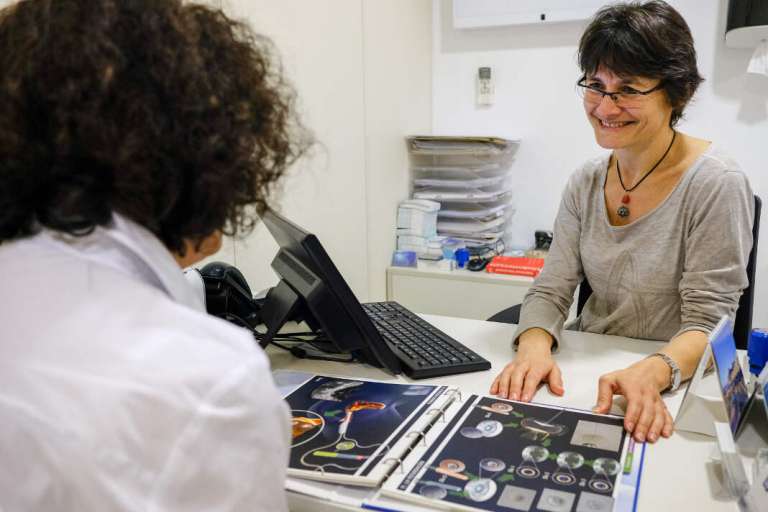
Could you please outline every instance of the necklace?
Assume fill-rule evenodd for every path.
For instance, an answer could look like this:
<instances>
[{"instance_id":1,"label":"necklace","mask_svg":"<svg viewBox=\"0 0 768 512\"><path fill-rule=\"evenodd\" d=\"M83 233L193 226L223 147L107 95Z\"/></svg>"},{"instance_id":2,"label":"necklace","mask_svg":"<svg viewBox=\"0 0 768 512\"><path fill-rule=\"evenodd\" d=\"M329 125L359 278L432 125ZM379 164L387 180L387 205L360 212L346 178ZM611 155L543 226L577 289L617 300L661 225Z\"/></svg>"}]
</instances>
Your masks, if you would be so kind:
<instances>
[{"instance_id":1,"label":"necklace","mask_svg":"<svg viewBox=\"0 0 768 512\"><path fill-rule=\"evenodd\" d=\"M628 188L624 185L620 170L619 160L616 157L617 176L618 174L619 181L625 193L621 199L621 204L617 210L618 217L627 218L630 214L628 206L630 202L630 197L629 193L638 187L661 163L669 153L676 138L676 131L673 130L673 136L671 141L665 152L650 170L646 172L638 182L630 188Z\"/></svg>"}]
</instances>

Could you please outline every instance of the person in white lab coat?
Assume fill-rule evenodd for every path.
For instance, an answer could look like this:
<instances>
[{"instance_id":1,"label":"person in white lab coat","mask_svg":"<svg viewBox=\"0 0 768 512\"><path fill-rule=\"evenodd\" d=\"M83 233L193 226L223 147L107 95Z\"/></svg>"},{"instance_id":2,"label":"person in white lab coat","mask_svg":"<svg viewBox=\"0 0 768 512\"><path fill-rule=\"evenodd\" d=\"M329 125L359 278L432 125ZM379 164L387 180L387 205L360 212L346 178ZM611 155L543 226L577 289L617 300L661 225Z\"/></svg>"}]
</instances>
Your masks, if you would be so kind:
<instances>
[{"instance_id":1,"label":"person in white lab coat","mask_svg":"<svg viewBox=\"0 0 768 512\"><path fill-rule=\"evenodd\" d=\"M273 184L309 144L309 137L292 112L293 92L275 70L270 43L216 9L174 0L25 0L0 10L0 270L0 511L88 511L287 510L283 488L289 450L289 413L272 381L268 359L246 331L206 314L203 302L183 277L182 269L219 249L222 234L246 233L265 206Z\"/></svg>"}]
</instances>

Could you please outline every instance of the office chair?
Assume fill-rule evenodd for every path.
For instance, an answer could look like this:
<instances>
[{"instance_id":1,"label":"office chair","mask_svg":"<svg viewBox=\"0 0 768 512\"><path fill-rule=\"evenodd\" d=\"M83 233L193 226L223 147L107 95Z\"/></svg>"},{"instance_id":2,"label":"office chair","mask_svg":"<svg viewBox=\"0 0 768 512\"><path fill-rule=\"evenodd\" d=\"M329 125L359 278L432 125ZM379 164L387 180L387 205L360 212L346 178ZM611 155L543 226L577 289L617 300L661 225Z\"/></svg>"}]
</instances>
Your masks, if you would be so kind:
<instances>
[{"instance_id":1,"label":"office chair","mask_svg":"<svg viewBox=\"0 0 768 512\"><path fill-rule=\"evenodd\" d=\"M762 200L755 194L754 199L754 218L752 230L753 244L749 256L746 270L748 279L748 285L744 290L740 298L734 324L734 338L738 349L746 349L752 327L755 272ZM518 304L499 312L490 317L487 321L518 324L522 304ZM577 300L577 315L580 315L583 308L592 291L588 282L585 278L580 285Z\"/></svg>"}]
</instances>

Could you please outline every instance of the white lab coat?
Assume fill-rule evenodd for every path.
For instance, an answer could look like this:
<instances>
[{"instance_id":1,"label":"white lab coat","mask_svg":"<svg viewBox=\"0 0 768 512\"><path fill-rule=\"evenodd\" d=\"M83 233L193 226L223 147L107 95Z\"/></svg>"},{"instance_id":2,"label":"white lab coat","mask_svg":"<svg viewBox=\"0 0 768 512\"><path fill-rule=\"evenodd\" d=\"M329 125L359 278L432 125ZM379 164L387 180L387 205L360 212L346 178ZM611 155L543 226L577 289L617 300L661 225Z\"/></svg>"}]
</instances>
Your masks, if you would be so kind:
<instances>
[{"instance_id":1,"label":"white lab coat","mask_svg":"<svg viewBox=\"0 0 768 512\"><path fill-rule=\"evenodd\" d=\"M205 313L201 298L193 290L166 248L147 230L116 214L113 225L81 238L45 231L32 237L0 245L0 492L1 511L278 511L287 509L284 490L290 431L288 411L272 382L268 360L247 332Z\"/></svg>"}]
</instances>

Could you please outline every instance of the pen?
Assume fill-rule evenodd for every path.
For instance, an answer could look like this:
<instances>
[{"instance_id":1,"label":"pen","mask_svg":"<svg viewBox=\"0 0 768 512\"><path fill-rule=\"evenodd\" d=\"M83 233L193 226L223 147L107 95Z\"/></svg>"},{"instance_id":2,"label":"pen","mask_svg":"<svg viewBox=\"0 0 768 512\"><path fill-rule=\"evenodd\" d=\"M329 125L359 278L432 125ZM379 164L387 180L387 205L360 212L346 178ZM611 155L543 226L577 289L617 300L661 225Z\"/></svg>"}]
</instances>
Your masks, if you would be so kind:
<instances>
[{"instance_id":1,"label":"pen","mask_svg":"<svg viewBox=\"0 0 768 512\"><path fill-rule=\"evenodd\" d=\"M368 458L368 456L361 455L347 454L334 452L322 451L314 451L313 455L320 457L339 458L343 459L358 460L364 460Z\"/></svg>"},{"instance_id":2,"label":"pen","mask_svg":"<svg viewBox=\"0 0 768 512\"><path fill-rule=\"evenodd\" d=\"M635 442L633 438L630 438L629 443L628 452L626 457L624 466L623 470L623 474L628 474L631 472L635 445Z\"/></svg>"}]
</instances>

